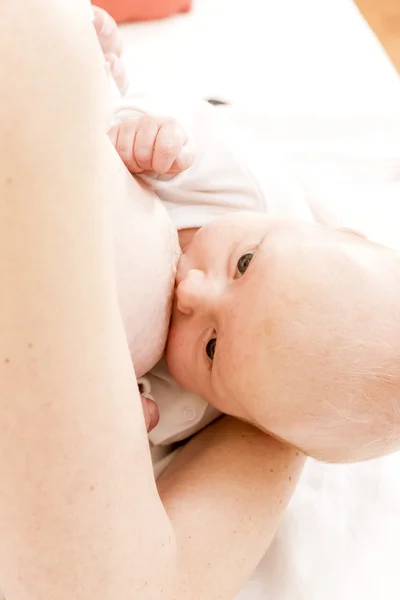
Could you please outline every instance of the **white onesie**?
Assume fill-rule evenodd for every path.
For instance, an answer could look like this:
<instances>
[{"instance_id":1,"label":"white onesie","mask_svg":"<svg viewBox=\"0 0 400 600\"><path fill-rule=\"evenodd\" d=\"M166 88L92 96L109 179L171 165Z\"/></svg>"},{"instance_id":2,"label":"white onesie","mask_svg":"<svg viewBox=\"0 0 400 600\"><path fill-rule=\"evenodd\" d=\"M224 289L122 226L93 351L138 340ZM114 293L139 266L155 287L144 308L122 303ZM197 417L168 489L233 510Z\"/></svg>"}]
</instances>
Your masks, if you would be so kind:
<instances>
[{"instance_id":1,"label":"white onesie","mask_svg":"<svg viewBox=\"0 0 400 600\"><path fill-rule=\"evenodd\" d=\"M128 94L122 101L119 113L148 113L173 116L185 127L197 158L191 169L177 176L147 176L143 178L164 203L177 229L200 227L217 217L232 211L248 211L265 212L277 216L312 220L334 226L345 226L357 229L379 242L398 244L400 210L400 124L380 117L351 115L337 117L260 115L224 107L215 108L205 102L193 102L187 99L157 102L140 95ZM163 446L169 451L171 444L184 440L218 417L218 412L196 395L182 390L169 374L162 360L141 382L157 403L160 411L160 423L148 436L154 446ZM154 456L156 463L166 452ZM158 461L158 471L163 468Z\"/></svg>"}]
</instances>

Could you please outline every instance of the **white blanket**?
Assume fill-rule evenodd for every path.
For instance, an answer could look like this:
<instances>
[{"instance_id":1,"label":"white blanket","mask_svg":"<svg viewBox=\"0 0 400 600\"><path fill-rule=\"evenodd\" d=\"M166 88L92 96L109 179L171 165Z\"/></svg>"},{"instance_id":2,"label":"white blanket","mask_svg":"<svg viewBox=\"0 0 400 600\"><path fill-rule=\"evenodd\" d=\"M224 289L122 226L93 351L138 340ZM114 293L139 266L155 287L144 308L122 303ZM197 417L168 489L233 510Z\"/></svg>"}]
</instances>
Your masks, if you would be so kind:
<instances>
[{"instance_id":1,"label":"white blanket","mask_svg":"<svg viewBox=\"0 0 400 600\"><path fill-rule=\"evenodd\" d=\"M319 173L314 176L316 194L323 187L326 195L329 155L335 152L335 144L349 151L350 168L357 169L357 155L369 160L371 167L368 178L358 182L348 196L340 194L340 187L332 187L327 206L329 218L334 211L340 223L359 228L376 239L394 245L400 240L400 86L398 77L375 38L349 0L197 0L193 14L162 22L128 26L123 29L131 77L139 89L189 90L202 97L221 97L239 105L238 117L254 131L254 136L288 146L298 158L312 136L313 151L322 143L321 152L327 159ZM400 570L397 563L400 544L400 454L380 460L353 466L327 466L310 460L272 547L238 600L377 600L397 600L400 596ZM378 169L386 170L383 179Z\"/></svg>"}]
</instances>

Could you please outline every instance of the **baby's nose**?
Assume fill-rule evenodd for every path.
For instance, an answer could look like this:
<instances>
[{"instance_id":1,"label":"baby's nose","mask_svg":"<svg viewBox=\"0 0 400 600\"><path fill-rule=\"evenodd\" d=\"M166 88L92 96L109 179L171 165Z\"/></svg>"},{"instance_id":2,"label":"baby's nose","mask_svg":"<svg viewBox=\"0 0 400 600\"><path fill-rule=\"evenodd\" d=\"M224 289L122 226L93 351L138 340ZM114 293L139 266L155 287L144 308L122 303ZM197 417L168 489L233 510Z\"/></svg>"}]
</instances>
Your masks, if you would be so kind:
<instances>
[{"instance_id":1,"label":"baby's nose","mask_svg":"<svg viewBox=\"0 0 400 600\"><path fill-rule=\"evenodd\" d=\"M215 302L216 292L215 286L209 281L203 271L195 269L191 269L177 287L176 291L177 307L180 312L188 316L199 311L203 312L209 310Z\"/></svg>"}]
</instances>

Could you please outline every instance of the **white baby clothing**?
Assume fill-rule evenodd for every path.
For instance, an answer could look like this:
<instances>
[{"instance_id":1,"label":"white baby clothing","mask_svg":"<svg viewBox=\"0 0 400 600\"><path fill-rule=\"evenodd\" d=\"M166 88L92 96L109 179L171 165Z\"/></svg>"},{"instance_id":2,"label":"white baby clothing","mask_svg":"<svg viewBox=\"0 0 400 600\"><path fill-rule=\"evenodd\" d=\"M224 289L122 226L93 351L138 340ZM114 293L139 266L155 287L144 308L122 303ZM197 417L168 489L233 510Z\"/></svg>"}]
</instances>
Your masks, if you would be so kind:
<instances>
[{"instance_id":1,"label":"white baby clothing","mask_svg":"<svg viewBox=\"0 0 400 600\"><path fill-rule=\"evenodd\" d=\"M172 458L172 454L176 445L198 432L220 416L219 412L199 396L185 390L173 379L168 370L164 358L148 374L138 380L139 386L143 386L143 392L151 395L157 403L160 417L159 423L149 434L149 439L151 443L151 454L156 477L162 472Z\"/></svg>"},{"instance_id":2,"label":"white baby clothing","mask_svg":"<svg viewBox=\"0 0 400 600\"><path fill-rule=\"evenodd\" d=\"M213 107L206 102L183 98L179 100L163 97L151 98L129 91L117 110L117 117L126 114L149 114L174 116L187 132L196 155L195 163L190 169L176 176L142 176L143 180L156 192L166 207L177 229L200 227L217 217L232 211L268 212L271 216L285 217L313 221L337 227L347 227L359 230L373 239L388 244L396 244L398 236L395 225L400 194L400 112L395 115L369 114L273 114L252 112L251 107ZM400 80L398 94L400 107Z\"/></svg>"},{"instance_id":3,"label":"white baby clothing","mask_svg":"<svg viewBox=\"0 0 400 600\"><path fill-rule=\"evenodd\" d=\"M178 100L163 97L161 101L128 91L117 110L116 118L149 114L172 116L182 125L189 137L189 143L195 153L195 162L191 168L176 176L141 176L162 200L178 230L202 226L214 219L231 211L243 211L266 212L273 215L307 219L311 218L304 191L285 166L278 149L266 144L262 146L253 139L251 131L235 126L234 118L229 110L213 107L206 102L186 98Z\"/></svg>"}]
</instances>

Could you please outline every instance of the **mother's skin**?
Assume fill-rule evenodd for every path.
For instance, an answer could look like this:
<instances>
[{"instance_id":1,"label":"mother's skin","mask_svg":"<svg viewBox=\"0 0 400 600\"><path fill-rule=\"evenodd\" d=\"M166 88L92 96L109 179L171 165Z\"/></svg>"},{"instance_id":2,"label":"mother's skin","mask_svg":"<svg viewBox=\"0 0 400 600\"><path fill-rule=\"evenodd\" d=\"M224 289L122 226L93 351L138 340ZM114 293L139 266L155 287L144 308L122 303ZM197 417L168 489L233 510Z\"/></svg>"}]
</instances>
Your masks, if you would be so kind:
<instances>
[{"instance_id":1,"label":"mother's skin","mask_svg":"<svg viewBox=\"0 0 400 600\"><path fill-rule=\"evenodd\" d=\"M0 42L3 61L0 78L2 93L0 120L0 216L1 263L0 326L1 386L0 531L0 582L8 600L119 597L134 595L147 584L149 597L158 598L174 571L173 530L155 490L142 411L115 294L108 196L110 152L104 135L106 107L101 99L106 97L100 56L89 18L87 1L15 0L0 4L0 17L5 30ZM152 561L157 564L161 578L154 578ZM142 541L152 531L151 544Z\"/></svg>"},{"instance_id":2,"label":"mother's skin","mask_svg":"<svg viewBox=\"0 0 400 600\"><path fill-rule=\"evenodd\" d=\"M304 461L300 455L248 426L230 420L219 422L189 444L159 482L160 499L154 481L141 405L119 307L124 309L125 293L131 288L136 315L141 315L144 298L150 297L152 287L137 289L140 271L137 261L132 263L133 280L122 280L123 268L117 268L119 299L116 292L110 197L120 191L138 202L142 216L151 209L153 216L161 209L120 167L105 135L106 111L102 62L84 0L11 0L0 3L2 67L0 74L2 97L0 112L0 383L2 391L0 401L0 586L8 600L87 600L137 598L144 600L222 597L232 598L269 543ZM138 370L145 370L157 357L163 344L165 324L160 327L160 337L145 347L142 319L129 324L131 348ZM143 248L151 246L150 227L132 213L131 241L144 271ZM164 279L166 297L172 281L170 269ZM169 312L165 299L158 310ZM172 242L170 262L175 252Z\"/></svg>"}]
</instances>

